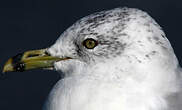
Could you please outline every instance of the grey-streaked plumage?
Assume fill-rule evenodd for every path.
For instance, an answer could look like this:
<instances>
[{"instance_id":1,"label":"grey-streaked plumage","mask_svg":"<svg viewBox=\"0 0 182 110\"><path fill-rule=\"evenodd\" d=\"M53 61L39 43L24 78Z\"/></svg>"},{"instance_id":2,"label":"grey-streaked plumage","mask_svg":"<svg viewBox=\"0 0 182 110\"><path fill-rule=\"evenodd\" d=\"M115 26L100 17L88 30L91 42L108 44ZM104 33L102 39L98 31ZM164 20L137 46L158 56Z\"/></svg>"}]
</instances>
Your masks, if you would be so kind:
<instances>
[{"instance_id":1,"label":"grey-streaked plumage","mask_svg":"<svg viewBox=\"0 0 182 110\"><path fill-rule=\"evenodd\" d=\"M94 13L79 20L64 32L56 42L55 44L48 49L49 54L56 56L63 57L67 56L73 58L72 60L61 61L54 64L56 70L61 71L65 74L65 78L61 79L55 86L51 92L45 108L48 110L181 110L182 106L181 87L181 68L170 44L161 28L147 13L137 9L131 8L116 8L111 10ZM94 39L99 43L94 49L88 49L83 45L83 41L88 38Z\"/></svg>"}]
</instances>

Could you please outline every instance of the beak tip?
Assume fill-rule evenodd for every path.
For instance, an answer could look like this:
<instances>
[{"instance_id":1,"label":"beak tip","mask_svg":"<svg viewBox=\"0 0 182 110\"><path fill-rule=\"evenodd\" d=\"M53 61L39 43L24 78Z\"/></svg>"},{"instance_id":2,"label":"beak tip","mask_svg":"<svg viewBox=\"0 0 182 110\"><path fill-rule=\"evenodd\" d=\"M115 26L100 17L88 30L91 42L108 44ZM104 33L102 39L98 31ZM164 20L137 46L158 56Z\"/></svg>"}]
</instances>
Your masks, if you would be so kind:
<instances>
[{"instance_id":1,"label":"beak tip","mask_svg":"<svg viewBox=\"0 0 182 110\"><path fill-rule=\"evenodd\" d=\"M9 72L4 68L6 67L4 67L1 74L6 74L4 73Z\"/></svg>"},{"instance_id":2,"label":"beak tip","mask_svg":"<svg viewBox=\"0 0 182 110\"><path fill-rule=\"evenodd\" d=\"M11 59L7 59L9 60L4 64L2 72L2 74L6 74L5 73L13 71L12 60L12 58L9 58Z\"/></svg>"},{"instance_id":3,"label":"beak tip","mask_svg":"<svg viewBox=\"0 0 182 110\"><path fill-rule=\"evenodd\" d=\"M2 73L3 75L6 71L7 73L7 66L6 63L3 67Z\"/></svg>"}]
</instances>

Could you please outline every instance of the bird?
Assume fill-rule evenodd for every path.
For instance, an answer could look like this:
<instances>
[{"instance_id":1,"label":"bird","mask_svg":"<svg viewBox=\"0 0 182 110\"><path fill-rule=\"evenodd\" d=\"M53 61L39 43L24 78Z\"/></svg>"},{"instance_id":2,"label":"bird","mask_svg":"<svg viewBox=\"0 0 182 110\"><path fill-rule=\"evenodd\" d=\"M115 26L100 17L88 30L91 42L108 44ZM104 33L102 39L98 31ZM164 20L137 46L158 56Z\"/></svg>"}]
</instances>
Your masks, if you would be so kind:
<instances>
[{"instance_id":1,"label":"bird","mask_svg":"<svg viewBox=\"0 0 182 110\"><path fill-rule=\"evenodd\" d=\"M65 76L57 82L51 91L43 109L46 110L181 110L182 106L182 94L181 90L182 84L181 68L177 58L172 47L163 30L157 22L146 12L136 8L119 7L113 9L96 12L80 19L62 33L56 42L51 46L45 49L27 51L19 54L11 58L5 63L3 73L15 71L22 72L28 70L40 68L45 69L50 69L58 71Z\"/></svg>"}]
</instances>

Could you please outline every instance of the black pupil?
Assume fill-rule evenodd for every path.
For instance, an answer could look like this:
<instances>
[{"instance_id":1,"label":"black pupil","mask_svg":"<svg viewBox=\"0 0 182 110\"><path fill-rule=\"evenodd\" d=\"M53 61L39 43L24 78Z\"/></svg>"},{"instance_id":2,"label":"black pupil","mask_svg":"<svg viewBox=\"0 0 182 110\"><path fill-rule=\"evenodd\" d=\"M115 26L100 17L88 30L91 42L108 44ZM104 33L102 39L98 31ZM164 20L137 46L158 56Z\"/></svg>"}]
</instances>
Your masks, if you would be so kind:
<instances>
[{"instance_id":1,"label":"black pupil","mask_svg":"<svg viewBox=\"0 0 182 110\"><path fill-rule=\"evenodd\" d=\"M93 41L89 41L89 44L91 47L94 42Z\"/></svg>"}]
</instances>

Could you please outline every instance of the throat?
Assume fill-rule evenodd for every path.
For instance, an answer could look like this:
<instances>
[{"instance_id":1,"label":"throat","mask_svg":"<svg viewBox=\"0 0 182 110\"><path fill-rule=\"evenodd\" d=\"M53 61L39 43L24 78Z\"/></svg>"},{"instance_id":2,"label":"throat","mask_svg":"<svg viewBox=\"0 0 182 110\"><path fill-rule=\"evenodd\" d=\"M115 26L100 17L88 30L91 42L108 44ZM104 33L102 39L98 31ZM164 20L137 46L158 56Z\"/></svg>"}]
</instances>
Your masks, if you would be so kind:
<instances>
[{"instance_id":1,"label":"throat","mask_svg":"<svg viewBox=\"0 0 182 110\"><path fill-rule=\"evenodd\" d=\"M98 77L94 75L89 75L85 76L81 75L77 75L77 76L68 77L64 79L66 85L64 86L69 89L70 89L67 95L65 95L70 97L64 99L69 100L77 100L77 103L73 102L73 105L78 106L78 103L81 104L80 106L84 108L78 108L81 110L90 110L86 108L92 108L91 110L98 110L98 105L99 106L101 107L99 110L111 110L111 108L115 110L166 110L167 106L167 102L165 98L166 94L158 92L144 83L141 83L131 79L128 79L128 81L118 82L113 80L103 79L103 77ZM69 87L67 87L68 82L73 82L71 83L70 83ZM81 106L83 103L84 107L82 106Z\"/></svg>"}]
</instances>

